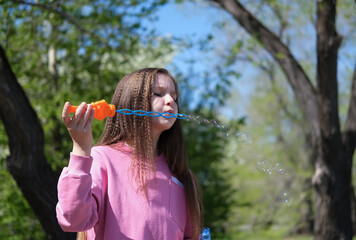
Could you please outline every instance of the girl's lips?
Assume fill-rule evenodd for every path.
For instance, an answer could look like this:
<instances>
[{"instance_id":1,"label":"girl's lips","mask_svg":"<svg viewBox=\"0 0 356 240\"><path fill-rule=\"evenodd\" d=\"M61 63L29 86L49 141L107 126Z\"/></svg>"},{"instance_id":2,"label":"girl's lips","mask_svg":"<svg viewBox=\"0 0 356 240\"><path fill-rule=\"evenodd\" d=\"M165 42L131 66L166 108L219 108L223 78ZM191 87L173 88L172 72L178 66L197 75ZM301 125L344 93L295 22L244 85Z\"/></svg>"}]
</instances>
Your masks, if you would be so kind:
<instances>
[{"instance_id":1,"label":"girl's lips","mask_svg":"<svg viewBox=\"0 0 356 240\"><path fill-rule=\"evenodd\" d=\"M173 113L173 110L169 109L171 110L169 110L163 112Z\"/></svg>"}]
</instances>

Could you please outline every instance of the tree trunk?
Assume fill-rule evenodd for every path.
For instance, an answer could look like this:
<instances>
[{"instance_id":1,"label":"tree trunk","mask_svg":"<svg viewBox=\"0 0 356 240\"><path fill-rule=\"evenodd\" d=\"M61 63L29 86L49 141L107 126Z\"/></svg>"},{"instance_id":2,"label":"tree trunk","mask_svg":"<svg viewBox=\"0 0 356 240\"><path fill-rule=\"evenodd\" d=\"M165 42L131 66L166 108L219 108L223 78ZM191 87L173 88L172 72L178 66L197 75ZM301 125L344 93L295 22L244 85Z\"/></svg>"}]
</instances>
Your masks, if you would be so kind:
<instances>
[{"instance_id":1,"label":"tree trunk","mask_svg":"<svg viewBox=\"0 0 356 240\"><path fill-rule=\"evenodd\" d=\"M317 0L317 77L318 87L316 91L307 76L286 45L282 43L280 39L259 21L236 0L212 0L233 16L238 23L249 33L256 38L273 57L284 72L299 104L303 112L304 119L308 126L308 133L311 138L311 159L315 164L315 171L312 182L316 192L316 211L314 231L315 239L326 240L352 240L351 205L350 196L352 158L355 150L356 140L356 64L354 74L348 115L343 132L341 132L338 114L338 95L337 70L338 50L341 40L336 31L336 0Z\"/></svg>"},{"instance_id":2,"label":"tree trunk","mask_svg":"<svg viewBox=\"0 0 356 240\"><path fill-rule=\"evenodd\" d=\"M313 177L313 184L316 190L315 239L352 239L351 203L350 199L351 179L351 168L352 158L346 154L345 147L342 141L342 137L340 129L338 103L337 63L338 59L338 51L341 40L336 31L336 1L332 0L317 1L317 21L316 25L317 33L317 78L319 94L319 105L321 137L320 139L321 151L317 159L315 173Z\"/></svg>"},{"instance_id":3,"label":"tree trunk","mask_svg":"<svg viewBox=\"0 0 356 240\"><path fill-rule=\"evenodd\" d=\"M356 231L356 200L354 187L352 185L351 190L351 213L352 225L353 233L355 233Z\"/></svg>"},{"instance_id":4,"label":"tree trunk","mask_svg":"<svg viewBox=\"0 0 356 240\"><path fill-rule=\"evenodd\" d=\"M352 240L351 206L350 197L350 188L351 170L347 171L344 167L338 167L335 169L336 162L329 166L321 159L317 159L316 168L313 178L313 182L316 192L316 207L314 231L314 239L321 240ZM334 155L332 155L341 165L345 165L346 159L338 158Z\"/></svg>"},{"instance_id":5,"label":"tree trunk","mask_svg":"<svg viewBox=\"0 0 356 240\"><path fill-rule=\"evenodd\" d=\"M7 168L15 180L29 204L38 218L49 239L75 239L76 233L64 233L57 222L55 208L57 201L57 183L58 177L48 164L44 155L43 148L44 143L43 131L36 114L32 108L23 90L17 81L15 76L12 71L4 51L0 45L0 115L6 130L8 137L10 153L6 160Z\"/></svg>"}]
</instances>

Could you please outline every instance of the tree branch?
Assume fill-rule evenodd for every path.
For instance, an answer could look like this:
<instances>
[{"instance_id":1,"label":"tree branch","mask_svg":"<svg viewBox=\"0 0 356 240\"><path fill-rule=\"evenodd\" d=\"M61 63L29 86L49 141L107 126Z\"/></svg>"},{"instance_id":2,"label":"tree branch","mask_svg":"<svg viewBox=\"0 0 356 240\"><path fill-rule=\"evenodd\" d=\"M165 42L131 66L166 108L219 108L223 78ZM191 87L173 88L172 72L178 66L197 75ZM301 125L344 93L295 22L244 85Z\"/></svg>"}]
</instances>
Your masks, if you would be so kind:
<instances>
[{"instance_id":1,"label":"tree branch","mask_svg":"<svg viewBox=\"0 0 356 240\"><path fill-rule=\"evenodd\" d=\"M61 11L59 11L56 7L46 4L37 3L24 1L22 0L11 0L12 2L26 5L31 6L37 7L57 14L63 18L64 19L66 19L82 32L88 32L87 30L82 27L80 23L77 22L77 20L65 12Z\"/></svg>"},{"instance_id":2,"label":"tree branch","mask_svg":"<svg viewBox=\"0 0 356 240\"><path fill-rule=\"evenodd\" d=\"M314 134L311 136L319 136L319 122L317 94L309 79L298 62L294 57L287 46L281 42L281 40L272 32L268 29L236 0L211 0L215 2L232 15L239 23L251 36L255 37L272 56L279 65L286 76L288 81L292 88L299 104L304 114L304 117L309 124L310 129Z\"/></svg>"},{"instance_id":3,"label":"tree branch","mask_svg":"<svg viewBox=\"0 0 356 240\"><path fill-rule=\"evenodd\" d=\"M38 218L47 235L48 239L75 239L75 234L64 233L57 222L55 210L56 203L58 202L57 195L57 182L58 176L52 170L47 162L43 152L44 138L43 131L36 114L30 104L21 86L19 85L7 59L2 46L0 46L0 117L5 127L8 137L10 153L6 160L7 167L31 207Z\"/></svg>"},{"instance_id":4,"label":"tree branch","mask_svg":"<svg viewBox=\"0 0 356 240\"><path fill-rule=\"evenodd\" d=\"M317 72L318 98L320 106L319 110L320 116L321 144L325 156L323 160L329 163L342 164L339 162L335 163L335 157L332 153L336 152L340 149L342 142L339 119L338 98L337 66L338 54L338 50L342 39L336 32L336 0L317 0L317 20L316 24L317 36Z\"/></svg>"},{"instance_id":5,"label":"tree branch","mask_svg":"<svg viewBox=\"0 0 356 240\"><path fill-rule=\"evenodd\" d=\"M62 19L64 19L68 21L76 28L82 33L87 33L87 34L100 42L105 44L105 46L111 49L111 47L108 43L107 39L104 38L98 35L94 32L86 29L81 25L83 25L70 15L67 13L63 11L58 10L58 9L56 5L54 6L46 4L37 3L29 2L21 0L11 0L12 2L40 8L41 9L49 11L59 15ZM55 5L58 2L54 2Z\"/></svg>"}]
</instances>

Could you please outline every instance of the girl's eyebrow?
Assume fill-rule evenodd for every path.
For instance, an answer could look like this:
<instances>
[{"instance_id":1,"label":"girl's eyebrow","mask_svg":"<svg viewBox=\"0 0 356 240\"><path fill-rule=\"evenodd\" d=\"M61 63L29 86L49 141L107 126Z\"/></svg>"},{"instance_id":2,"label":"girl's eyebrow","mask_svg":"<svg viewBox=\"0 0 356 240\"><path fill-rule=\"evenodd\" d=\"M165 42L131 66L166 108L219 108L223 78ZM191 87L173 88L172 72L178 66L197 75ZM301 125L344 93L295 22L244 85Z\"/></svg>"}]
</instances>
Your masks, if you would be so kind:
<instances>
[{"instance_id":1,"label":"girl's eyebrow","mask_svg":"<svg viewBox=\"0 0 356 240\"><path fill-rule=\"evenodd\" d=\"M155 85L154 90L166 90L166 88L161 86L156 86ZM171 93L169 94L173 95L177 95L176 91L174 90L169 92Z\"/></svg>"}]
</instances>

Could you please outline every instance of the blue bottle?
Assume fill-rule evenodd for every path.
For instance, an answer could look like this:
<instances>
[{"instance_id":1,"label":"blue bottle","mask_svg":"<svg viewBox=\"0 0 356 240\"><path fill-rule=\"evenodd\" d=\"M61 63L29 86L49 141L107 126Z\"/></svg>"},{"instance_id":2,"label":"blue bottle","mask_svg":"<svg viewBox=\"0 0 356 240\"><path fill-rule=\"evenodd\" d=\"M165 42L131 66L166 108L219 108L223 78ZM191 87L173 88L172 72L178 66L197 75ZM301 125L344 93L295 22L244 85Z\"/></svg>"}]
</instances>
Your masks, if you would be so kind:
<instances>
[{"instance_id":1,"label":"blue bottle","mask_svg":"<svg viewBox=\"0 0 356 240\"><path fill-rule=\"evenodd\" d=\"M204 227L202 231L201 238L199 239L204 240L211 240L210 229L208 227Z\"/></svg>"}]
</instances>

